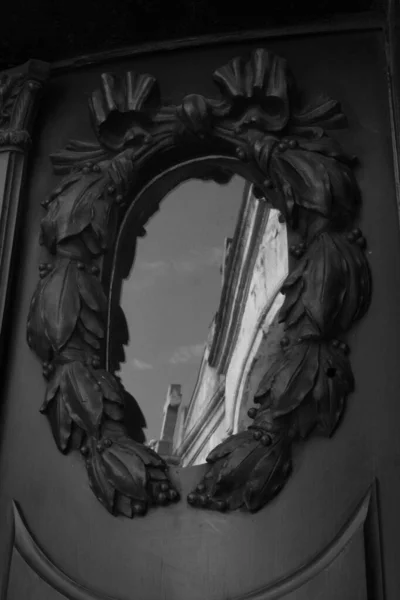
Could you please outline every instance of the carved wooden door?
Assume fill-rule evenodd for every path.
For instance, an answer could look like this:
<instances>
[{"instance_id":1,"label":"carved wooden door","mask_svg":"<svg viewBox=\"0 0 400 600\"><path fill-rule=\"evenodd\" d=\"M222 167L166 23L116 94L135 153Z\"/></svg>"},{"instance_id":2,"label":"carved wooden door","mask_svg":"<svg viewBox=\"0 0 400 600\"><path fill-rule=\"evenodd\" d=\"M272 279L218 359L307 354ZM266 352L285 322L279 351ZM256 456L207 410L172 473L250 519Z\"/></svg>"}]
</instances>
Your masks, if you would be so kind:
<instances>
[{"instance_id":1,"label":"carved wooden door","mask_svg":"<svg viewBox=\"0 0 400 600\"><path fill-rule=\"evenodd\" d=\"M33 61L19 73L2 75L0 93L1 234L2 326L7 338L3 362L0 473L0 585L3 600L110 599L170 600L287 599L396 600L400 595L397 551L400 534L399 423L400 255L391 98L387 83L384 33L378 24L365 29L234 42L112 59L79 68L53 67ZM138 411L113 374L113 349L107 335L116 325L109 315L113 257L124 216L134 210L132 240L139 235L156 208L143 193L161 174L212 156L217 167L241 173L253 186L257 197L278 209L287 224L291 253L279 319L279 337L273 356L257 358L258 376L248 430L235 431L210 454L208 464L181 469L167 466L143 441ZM33 105L39 111L33 127Z\"/></svg>"}]
</instances>

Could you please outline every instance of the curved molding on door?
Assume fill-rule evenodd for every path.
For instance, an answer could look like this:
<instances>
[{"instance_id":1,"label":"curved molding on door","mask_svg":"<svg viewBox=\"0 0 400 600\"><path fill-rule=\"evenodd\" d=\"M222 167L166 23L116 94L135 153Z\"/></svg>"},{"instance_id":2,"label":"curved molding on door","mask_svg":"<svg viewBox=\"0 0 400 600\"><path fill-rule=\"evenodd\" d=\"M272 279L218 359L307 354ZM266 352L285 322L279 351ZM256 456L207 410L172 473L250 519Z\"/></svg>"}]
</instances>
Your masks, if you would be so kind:
<instances>
[{"instance_id":1,"label":"curved molding on door","mask_svg":"<svg viewBox=\"0 0 400 600\"><path fill-rule=\"evenodd\" d=\"M88 589L72 579L53 563L33 538L24 522L20 511L14 501L13 503L14 531L14 547L13 552L17 551L27 566L37 574L46 584L70 600L118 600L109 596ZM11 561L10 573L12 569L12 559Z\"/></svg>"},{"instance_id":2,"label":"curved molding on door","mask_svg":"<svg viewBox=\"0 0 400 600\"><path fill-rule=\"evenodd\" d=\"M352 516L331 542L309 562L303 566L295 570L290 574L257 590L235 599L236 600L274 600L285 597L292 592L300 588L310 581L314 579L331 565L351 542L358 532L363 529L370 509L373 488L370 488Z\"/></svg>"},{"instance_id":3,"label":"curved molding on door","mask_svg":"<svg viewBox=\"0 0 400 600\"><path fill-rule=\"evenodd\" d=\"M369 489L350 518L330 543L307 563L285 576L265 586L240 597L234 600L275 600L279 598L289 597L294 590L298 590L319 576L323 572L331 567L339 557L356 539L359 534L362 538L361 553L360 547L356 546L356 559L362 562L366 572L371 570L372 565L365 564L368 560L368 553L366 549L372 545L379 546L379 532L377 526L376 487L375 482ZM88 589L72 579L53 563L33 538L24 522L20 511L15 503L13 503L14 525L14 539L10 571L10 581L13 564L14 553L17 552L27 566L43 581L49 586L70 600L118 600ZM375 592L375 597L379 600L383 598L383 586L380 570L380 550L377 546L373 565L376 576L376 580L373 585ZM373 521L374 532L365 528L367 520ZM357 583L367 586L367 581ZM374 539L365 539L372 535ZM335 581L329 580L331 586ZM354 566L349 564L350 570Z\"/></svg>"}]
</instances>

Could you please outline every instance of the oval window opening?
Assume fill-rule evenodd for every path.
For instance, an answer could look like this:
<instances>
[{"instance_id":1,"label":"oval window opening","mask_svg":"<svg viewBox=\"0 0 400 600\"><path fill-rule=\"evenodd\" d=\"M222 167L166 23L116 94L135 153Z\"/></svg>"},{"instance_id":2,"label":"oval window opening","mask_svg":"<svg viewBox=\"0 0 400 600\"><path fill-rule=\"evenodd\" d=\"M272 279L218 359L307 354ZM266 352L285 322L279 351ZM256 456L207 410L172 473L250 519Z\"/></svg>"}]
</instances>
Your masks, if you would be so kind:
<instances>
[{"instance_id":1,"label":"oval window opening","mask_svg":"<svg viewBox=\"0 0 400 600\"><path fill-rule=\"evenodd\" d=\"M137 401L143 415L144 443L155 449L170 465L187 466L203 462L209 451L227 436L225 384L233 347L237 346L240 335L239 325L250 296L250 282L269 213L265 200L256 198L249 183L240 175L231 172L228 177L213 179L188 178L166 192L159 192L159 209L146 223L147 236L136 241L133 264L128 276L120 282L120 304L126 319L129 341L124 343L124 358L116 372L126 389ZM135 245L132 233L132 219L127 218L122 230L120 249ZM114 348L117 335L117 321L112 311L110 323L110 348ZM125 259L120 250L116 256L116 272Z\"/></svg>"}]
</instances>

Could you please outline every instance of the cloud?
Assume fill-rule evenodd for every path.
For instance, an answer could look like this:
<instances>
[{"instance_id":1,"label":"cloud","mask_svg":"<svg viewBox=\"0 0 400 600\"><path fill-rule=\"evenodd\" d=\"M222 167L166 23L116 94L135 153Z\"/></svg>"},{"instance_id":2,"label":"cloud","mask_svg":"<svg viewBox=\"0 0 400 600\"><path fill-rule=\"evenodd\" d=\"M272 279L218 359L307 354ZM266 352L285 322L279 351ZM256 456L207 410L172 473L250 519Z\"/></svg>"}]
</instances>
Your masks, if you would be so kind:
<instances>
[{"instance_id":1,"label":"cloud","mask_svg":"<svg viewBox=\"0 0 400 600\"><path fill-rule=\"evenodd\" d=\"M177 259L167 260L144 261L137 266L137 270L134 269L128 283L130 288L139 291L153 286L157 281L166 276L170 277L174 274L185 276L194 273L205 268L216 267L220 267L223 261L224 251L223 247L211 247L196 250L192 250L182 257Z\"/></svg>"},{"instance_id":2,"label":"cloud","mask_svg":"<svg viewBox=\"0 0 400 600\"><path fill-rule=\"evenodd\" d=\"M134 269L128 281L128 284L131 289L139 291L145 289L154 285L158 279L166 274L169 266L167 262L159 260L161 261L144 261L143 263L139 264L136 270Z\"/></svg>"},{"instance_id":3,"label":"cloud","mask_svg":"<svg viewBox=\"0 0 400 600\"><path fill-rule=\"evenodd\" d=\"M131 362L131 364L135 369L144 371L145 370L149 370L153 369L153 366L150 364L145 362L138 359L133 359Z\"/></svg>"},{"instance_id":4,"label":"cloud","mask_svg":"<svg viewBox=\"0 0 400 600\"><path fill-rule=\"evenodd\" d=\"M178 347L174 352L170 358L169 363L176 365L191 362L197 360L203 356L205 347L205 343L198 343L200 344L195 344L183 346Z\"/></svg>"},{"instance_id":5,"label":"cloud","mask_svg":"<svg viewBox=\"0 0 400 600\"><path fill-rule=\"evenodd\" d=\"M193 250L188 255L181 259L172 261L172 268L179 273L191 273L207 267L219 267L223 261L224 251L223 247L212 247L201 250Z\"/></svg>"},{"instance_id":6,"label":"cloud","mask_svg":"<svg viewBox=\"0 0 400 600\"><path fill-rule=\"evenodd\" d=\"M164 261L145 261L139 265L141 270L153 273L162 271L168 267L168 263Z\"/></svg>"}]
</instances>

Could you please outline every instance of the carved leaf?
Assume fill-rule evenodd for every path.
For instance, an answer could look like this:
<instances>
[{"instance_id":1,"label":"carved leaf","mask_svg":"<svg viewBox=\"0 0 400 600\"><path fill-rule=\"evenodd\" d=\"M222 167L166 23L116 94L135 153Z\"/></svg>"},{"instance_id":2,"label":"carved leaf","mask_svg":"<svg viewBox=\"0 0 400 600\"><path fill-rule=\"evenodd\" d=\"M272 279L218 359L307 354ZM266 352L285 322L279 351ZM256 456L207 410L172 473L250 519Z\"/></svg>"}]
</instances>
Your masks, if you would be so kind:
<instances>
[{"instance_id":1,"label":"carved leaf","mask_svg":"<svg viewBox=\"0 0 400 600\"><path fill-rule=\"evenodd\" d=\"M76 360L66 364L58 366L54 375L48 384L45 399L40 412L48 412L54 437L59 448L63 452L67 451L71 435L73 423L89 434L95 433L100 426L103 410L111 419L122 420L123 416L123 390L117 380L105 370L92 368ZM121 447L134 452L135 442L126 436L126 440L122 439ZM111 435L115 432L110 424L107 430ZM155 453L157 467L162 464ZM138 452L138 457L145 453Z\"/></svg>"},{"instance_id":2,"label":"carved leaf","mask_svg":"<svg viewBox=\"0 0 400 600\"><path fill-rule=\"evenodd\" d=\"M47 385L44 403L43 403L41 408L41 412L45 412L48 405L56 396L60 388L61 382L64 372L64 365L60 365L56 370L53 376Z\"/></svg>"},{"instance_id":3,"label":"carved leaf","mask_svg":"<svg viewBox=\"0 0 400 600\"><path fill-rule=\"evenodd\" d=\"M64 371L64 366L59 366L54 375L47 385L45 400L41 408L41 413L48 412L49 419L54 439L59 450L64 453L68 450L72 432L72 420L61 393L60 389L61 381Z\"/></svg>"},{"instance_id":4,"label":"carved leaf","mask_svg":"<svg viewBox=\"0 0 400 600\"><path fill-rule=\"evenodd\" d=\"M79 316L82 323L86 330L97 338L101 340L104 336L104 326L98 315L96 313L85 306L82 306Z\"/></svg>"},{"instance_id":5,"label":"carved leaf","mask_svg":"<svg viewBox=\"0 0 400 600\"><path fill-rule=\"evenodd\" d=\"M106 313L107 308L107 300L100 282L96 277L83 270L79 270L77 280L80 296L88 308L96 312Z\"/></svg>"},{"instance_id":6,"label":"carved leaf","mask_svg":"<svg viewBox=\"0 0 400 600\"><path fill-rule=\"evenodd\" d=\"M157 469L165 470L167 466L164 460L154 451L150 448L136 442L126 434L126 432L123 426L119 424L108 421L104 423L103 430L103 436L111 439L113 443L117 444L124 452L130 453L135 456L139 456L143 463L147 466Z\"/></svg>"},{"instance_id":7,"label":"carved leaf","mask_svg":"<svg viewBox=\"0 0 400 600\"><path fill-rule=\"evenodd\" d=\"M341 308L346 292L346 286L345 267L331 237L326 234L322 234L311 248L312 255L305 268L304 287L301 299L307 313L317 325L320 332L329 334L334 328L336 318Z\"/></svg>"},{"instance_id":8,"label":"carved leaf","mask_svg":"<svg viewBox=\"0 0 400 600\"><path fill-rule=\"evenodd\" d=\"M81 234L87 227L91 227L96 235L103 236L107 228L107 224L112 205L111 199L101 199L107 188L112 182L107 172L85 174L73 173L65 178L58 189L58 193L51 203L48 211L41 224L44 241L47 247L52 249L60 242L74 236ZM102 207L97 209L96 202L102 203ZM101 236L101 244L106 243Z\"/></svg>"},{"instance_id":9,"label":"carved leaf","mask_svg":"<svg viewBox=\"0 0 400 600\"><path fill-rule=\"evenodd\" d=\"M324 134L322 137L317 138L305 139L303 138L297 139L297 146L299 150L318 153L346 164L350 165L355 161L355 157L345 153L340 144L336 140Z\"/></svg>"},{"instance_id":10,"label":"carved leaf","mask_svg":"<svg viewBox=\"0 0 400 600\"><path fill-rule=\"evenodd\" d=\"M94 434L99 428L103 411L102 392L87 366L77 361L68 364L63 367L63 375L60 386L65 404L72 419L77 425L87 432Z\"/></svg>"},{"instance_id":11,"label":"carved leaf","mask_svg":"<svg viewBox=\"0 0 400 600\"><path fill-rule=\"evenodd\" d=\"M77 331L79 335L83 340L86 344L87 344L92 348L96 350L98 350L101 348L101 344L98 338L85 328L79 320L78 319L77 326Z\"/></svg>"},{"instance_id":12,"label":"carved leaf","mask_svg":"<svg viewBox=\"0 0 400 600\"><path fill-rule=\"evenodd\" d=\"M243 506L252 511L258 510L267 502L278 493L288 478L291 466L290 457L290 443L284 430L270 436L270 445L266 445L259 439L255 439L253 431L248 430L239 434L232 435L220 446L224 445L224 452L213 453L206 458L210 467L196 491L191 494L190 500L193 505L205 504L211 508L234 510ZM230 451L226 455L225 450Z\"/></svg>"},{"instance_id":13,"label":"carved leaf","mask_svg":"<svg viewBox=\"0 0 400 600\"><path fill-rule=\"evenodd\" d=\"M100 245L99 241L94 234L93 231L88 228L80 234L80 239L86 247L89 252L94 256L98 256L102 253L102 249Z\"/></svg>"},{"instance_id":14,"label":"carved leaf","mask_svg":"<svg viewBox=\"0 0 400 600\"><path fill-rule=\"evenodd\" d=\"M249 511L257 511L274 497L280 490L286 482L291 471L291 445L285 437L279 439L265 450L264 454L255 465L249 478L246 483L244 493L244 503Z\"/></svg>"},{"instance_id":15,"label":"carved leaf","mask_svg":"<svg viewBox=\"0 0 400 600\"><path fill-rule=\"evenodd\" d=\"M124 391L118 380L106 370L98 369L90 369L94 378L100 387L104 398L103 405L105 415L111 419L117 421L122 421L124 417Z\"/></svg>"},{"instance_id":16,"label":"carved leaf","mask_svg":"<svg viewBox=\"0 0 400 600\"><path fill-rule=\"evenodd\" d=\"M178 500L178 494L171 484L166 473L167 465L155 452L129 438L122 424L105 420L102 429L102 437L100 443L93 441L88 447L88 457L86 463L94 492L110 512L115 512L131 517L135 514L144 514L149 503L158 502L164 504Z\"/></svg>"},{"instance_id":17,"label":"carved leaf","mask_svg":"<svg viewBox=\"0 0 400 600\"><path fill-rule=\"evenodd\" d=\"M240 447L242 445L248 445L250 441L247 433L248 432L244 431L229 437L216 446L209 454L206 460L211 463L215 462L219 459L231 453L233 449Z\"/></svg>"},{"instance_id":18,"label":"carved leaf","mask_svg":"<svg viewBox=\"0 0 400 600\"><path fill-rule=\"evenodd\" d=\"M282 287L285 299L279 314L279 322L285 322L285 329L296 328L299 338L330 336L346 330L351 326L353 322L364 314L369 305L371 289L369 268L364 254L357 244L350 243L342 236L325 232L318 236L296 268L288 277Z\"/></svg>"},{"instance_id":19,"label":"carved leaf","mask_svg":"<svg viewBox=\"0 0 400 600\"><path fill-rule=\"evenodd\" d=\"M133 512L132 499L126 496L117 493L115 499L114 514L120 514L129 518L133 518Z\"/></svg>"},{"instance_id":20,"label":"carved leaf","mask_svg":"<svg viewBox=\"0 0 400 600\"><path fill-rule=\"evenodd\" d=\"M346 396L354 390L354 379L350 363L346 355L340 350L335 348L331 345L323 345L320 350L320 354L321 367L318 374L312 396L317 409L318 418L317 423L319 432L323 435L331 436L336 428L344 409Z\"/></svg>"},{"instance_id":21,"label":"carved leaf","mask_svg":"<svg viewBox=\"0 0 400 600\"><path fill-rule=\"evenodd\" d=\"M340 321L339 328L343 331L348 330L355 321L363 317L369 306L371 298L371 275L367 259L363 250L355 243L349 243L343 236L335 235L333 239L335 245L342 258L343 263L347 265L346 274L346 292L340 315Z\"/></svg>"},{"instance_id":22,"label":"carved leaf","mask_svg":"<svg viewBox=\"0 0 400 600\"><path fill-rule=\"evenodd\" d=\"M147 478L145 466L140 458L132 452L128 453L115 444L101 454L104 465L104 471L109 482L122 494L136 500L147 501L147 495L146 488Z\"/></svg>"},{"instance_id":23,"label":"carved leaf","mask_svg":"<svg viewBox=\"0 0 400 600\"><path fill-rule=\"evenodd\" d=\"M321 95L306 105L294 110L291 116L290 123L290 128L301 128L303 133L307 128L311 129L317 125L322 136L323 130L335 129L347 126L347 120L345 116L342 112L340 103L332 99L325 95Z\"/></svg>"},{"instance_id":24,"label":"carved leaf","mask_svg":"<svg viewBox=\"0 0 400 600\"><path fill-rule=\"evenodd\" d=\"M288 149L282 152L274 152L271 159L271 171L280 182L280 186L289 206L294 203L306 209L314 211L341 224L350 222L354 218L359 202L358 188L352 170L344 163L322 153L327 149L321 147L318 151L310 152L299 147L298 149Z\"/></svg>"},{"instance_id":25,"label":"carved leaf","mask_svg":"<svg viewBox=\"0 0 400 600\"><path fill-rule=\"evenodd\" d=\"M49 359L52 346L45 333L43 320L42 307L42 296L45 283L45 280L40 280L32 298L29 311L27 327L27 340L30 347L41 359L45 361Z\"/></svg>"},{"instance_id":26,"label":"carved leaf","mask_svg":"<svg viewBox=\"0 0 400 600\"><path fill-rule=\"evenodd\" d=\"M101 179L100 176L92 174L86 177L80 172L73 172L62 180L61 184L54 191L50 196L51 204L44 218L42 219L41 226L44 243L51 249L60 241L70 236L77 235L90 224L90 211L87 200L85 200L85 193L93 187L94 183L98 183Z\"/></svg>"},{"instance_id":27,"label":"carved leaf","mask_svg":"<svg viewBox=\"0 0 400 600\"><path fill-rule=\"evenodd\" d=\"M49 407L48 414L52 432L54 439L58 448L62 453L66 453L69 447L72 433L73 422L66 405L60 393L58 393L56 397Z\"/></svg>"},{"instance_id":28,"label":"carved leaf","mask_svg":"<svg viewBox=\"0 0 400 600\"><path fill-rule=\"evenodd\" d=\"M115 421L123 421L125 414L124 409L122 406L115 403L104 400L103 404L104 414L109 418Z\"/></svg>"},{"instance_id":29,"label":"carved leaf","mask_svg":"<svg viewBox=\"0 0 400 600\"><path fill-rule=\"evenodd\" d=\"M101 388L104 398L112 402L124 405L123 393L123 389L119 381L111 374L107 371L103 369L91 369L91 373Z\"/></svg>"},{"instance_id":30,"label":"carved leaf","mask_svg":"<svg viewBox=\"0 0 400 600\"><path fill-rule=\"evenodd\" d=\"M52 347L56 351L61 350L69 340L75 328L79 314L80 308L80 300L77 283L77 269L75 264L67 260L61 260L45 279L44 283L41 288L38 295L38 308L40 316L40 331L44 332Z\"/></svg>"},{"instance_id":31,"label":"carved leaf","mask_svg":"<svg viewBox=\"0 0 400 600\"><path fill-rule=\"evenodd\" d=\"M92 452L86 460L86 466L89 478L90 487L97 498L111 514L114 510L115 489L111 483L108 480L105 474L101 456L98 452Z\"/></svg>"},{"instance_id":32,"label":"carved leaf","mask_svg":"<svg viewBox=\"0 0 400 600\"><path fill-rule=\"evenodd\" d=\"M73 168L82 167L89 162L98 162L106 159L110 157L110 153L106 150L98 145L90 142L84 142L77 140L70 140L64 149L51 155L50 157L56 174L63 175L69 174ZM55 197L63 190L57 190L51 195Z\"/></svg>"},{"instance_id":33,"label":"carved leaf","mask_svg":"<svg viewBox=\"0 0 400 600\"><path fill-rule=\"evenodd\" d=\"M112 210L113 206L109 199L101 196L94 204L93 209L93 216L91 226L95 238L99 243L100 246L103 251L107 249L115 236L116 219L117 215L116 211Z\"/></svg>"},{"instance_id":34,"label":"carved leaf","mask_svg":"<svg viewBox=\"0 0 400 600\"><path fill-rule=\"evenodd\" d=\"M167 476L166 471L149 466L147 470L149 477L155 481L160 482L164 482L168 479Z\"/></svg>"},{"instance_id":35,"label":"carved leaf","mask_svg":"<svg viewBox=\"0 0 400 600\"><path fill-rule=\"evenodd\" d=\"M299 408L293 414L293 427L296 431L298 435L301 439L306 439L313 431L318 423L318 408L315 402L311 399L303 402Z\"/></svg>"},{"instance_id":36,"label":"carved leaf","mask_svg":"<svg viewBox=\"0 0 400 600\"><path fill-rule=\"evenodd\" d=\"M202 482L204 487L204 493L212 502L222 501L226 502L230 510L238 509L244 502L244 498L243 494L247 478L250 476L253 465L256 464L265 451L265 448L260 441L255 440L251 431L248 430L239 438L237 434L231 436L226 440L229 444L230 451L221 458L215 458L208 456L206 460L212 465Z\"/></svg>"},{"instance_id":37,"label":"carved leaf","mask_svg":"<svg viewBox=\"0 0 400 600\"><path fill-rule=\"evenodd\" d=\"M342 413L347 395L353 391L354 385L354 380L349 360L342 349L336 348L331 344L317 343L313 341L306 341L290 346L284 353L283 358L279 358L270 368L261 382L257 395L257 401L261 403L262 407L254 421L254 427L265 427L270 425L272 415L273 419L286 415L305 406L304 413L300 418L304 421L306 413L313 421L301 427L308 433L315 425L319 425L320 431L326 435L331 435L335 428ZM309 405L313 405L314 409L310 410Z\"/></svg>"},{"instance_id":38,"label":"carved leaf","mask_svg":"<svg viewBox=\"0 0 400 600\"><path fill-rule=\"evenodd\" d=\"M272 365L261 381L257 394L258 401L267 401L272 408L276 416L289 413L299 406L308 395L312 392L319 368L319 344L312 342L303 342L289 347L284 354L283 358L279 357Z\"/></svg>"},{"instance_id":39,"label":"carved leaf","mask_svg":"<svg viewBox=\"0 0 400 600\"><path fill-rule=\"evenodd\" d=\"M216 493L230 487L234 488L238 481L244 481L252 467L259 459L264 454L265 450L264 446L259 442L258 443L253 439L252 443L244 444L236 447L233 452L224 458L222 466L219 471L216 483Z\"/></svg>"}]
</instances>

